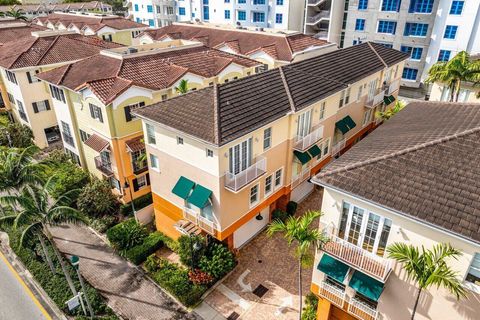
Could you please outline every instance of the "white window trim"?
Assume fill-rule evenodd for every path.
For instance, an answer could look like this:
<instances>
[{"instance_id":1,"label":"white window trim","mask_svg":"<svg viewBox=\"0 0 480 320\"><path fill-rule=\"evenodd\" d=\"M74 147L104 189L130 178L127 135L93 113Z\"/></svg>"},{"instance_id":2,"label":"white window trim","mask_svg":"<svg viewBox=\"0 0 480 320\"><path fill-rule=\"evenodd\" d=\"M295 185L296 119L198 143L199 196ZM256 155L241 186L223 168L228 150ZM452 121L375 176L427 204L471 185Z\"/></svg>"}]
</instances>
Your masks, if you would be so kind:
<instances>
[{"instance_id":1,"label":"white window trim","mask_svg":"<svg viewBox=\"0 0 480 320\"><path fill-rule=\"evenodd\" d=\"M252 208L258 205L260 201L260 183L251 186L249 190L249 207ZM252 202L251 201L251 190L255 187L257 188L257 192L256 201Z\"/></svg>"},{"instance_id":2,"label":"white window trim","mask_svg":"<svg viewBox=\"0 0 480 320\"><path fill-rule=\"evenodd\" d=\"M137 181L138 189L140 190L146 187L147 187L147 182L146 175L142 175L142 176L137 177ZM144 180L144 185L140 186L140 182L139 184L140 179Z\"/></svg>"},{"instance_id":3,"label":"white window trim","mask_svg":"<svg viewBox=\"0 0 480 320\"><path fill-rule=\"evenodd\" d=\"M282 168L278 168L273 174L273 188L274 190L278 190L278 189L283 187L285 185L284 178L284 167L280 167ZM280 169L281 171L281 176L280 180L281 180L279 185L276 185L276 174Z\"/></svg>"},{"instance_id":4,"label":"white window trim","mask_svg":"<svg viewBox=\"0 0 480 320\"><path fill-rule=\"evenodd\" d=\"M160 171L158 156L155 155L150 153L148 155L150 156L148 156L150 163L150 169L159 173ZM153 166L152 156L156 158L157 160L156 162L158 166L156 167Z\"/></svg>"},{"instance_id":5,"label":"white window trim","mask_svg":"<svg viewBox=\"0 0 480 320\"><path fill-rule=\"evenodd\" d=\"M271 174L265 178L264 193L265 198L273 194L275 188L274 185L275 181L274 180L274 174ZM271 177L269 178L271 178L270 188L270 192L267 193L265 189L266 189L267 183L267 178Z\"/></svg>"}]
</instances>

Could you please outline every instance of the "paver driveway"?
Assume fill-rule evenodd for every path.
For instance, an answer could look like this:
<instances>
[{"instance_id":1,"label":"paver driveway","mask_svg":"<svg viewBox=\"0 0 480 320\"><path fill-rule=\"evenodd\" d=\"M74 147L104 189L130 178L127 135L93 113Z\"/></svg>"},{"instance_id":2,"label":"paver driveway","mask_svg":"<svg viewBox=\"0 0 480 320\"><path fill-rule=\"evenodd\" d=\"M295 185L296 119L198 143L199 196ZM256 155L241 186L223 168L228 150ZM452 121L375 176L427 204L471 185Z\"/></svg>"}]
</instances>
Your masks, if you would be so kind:
<instances>
[{"instance_id":1,"label":"paver driveway","mask_svg":"<svg viewBox=\"0 0 480 320\"><path fill-rule=\"evenodd\" d=\"M269 238L264 231L241 250L238 258L239 264L233 273L205 299L206 303L227 318L234 312L241 316L238 319L250 320L283 319L298 319L298 263L294 256L294 248L289 246L280 233ZM316 190L299 205L296 214L303 214L307 209L320 210L321 206L321 191ZM302 270L303 282L303 297L308 293L311 281L312 271L311 266ZM250 286L254 291L259 284L269 289L261 298L250 291ZM318 228L318 221L313 225Z\"/></svg>"}]
</instances>

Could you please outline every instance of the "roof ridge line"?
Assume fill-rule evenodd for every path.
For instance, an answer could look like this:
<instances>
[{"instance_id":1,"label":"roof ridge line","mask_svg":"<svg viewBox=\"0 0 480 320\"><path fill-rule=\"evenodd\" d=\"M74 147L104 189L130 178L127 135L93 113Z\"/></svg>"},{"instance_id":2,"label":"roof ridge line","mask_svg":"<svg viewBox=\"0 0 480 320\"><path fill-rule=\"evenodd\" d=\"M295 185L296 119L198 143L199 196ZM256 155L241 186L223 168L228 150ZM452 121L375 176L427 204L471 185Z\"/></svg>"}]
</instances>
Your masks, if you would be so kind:
<instances>
[{"instance_id":1,"label":"roof ridge line","mask_svg":"<svg viewBox=\"0 0 480 320\"><path fill-rule=\"evenodd\" d=\"M388 68L388 64L383 60L379 54L371 44L370 41L367 41L367 44L370 48L375 54L379 59L385 67L386 68Z\"/></svg>"},{"instance_id":2,"label":"roof ridge line","mask_svg":"<svg viewBox=\"0 0 480 320\"><path fill-rule=\"evenodd\" d=\"M38 63L41 62L41 61L46 55L53 46L59 39L61 36L62 35L57 35L54 40L48 47L38 60L37 64Z\"/></svg>"},{"instance_id":3,"label":"roof ridge line","mask_svg":"<svg viewBox=\"0 0 480 320\"><path fill-rule=\"evenodd\" d=\"M463 131L462 132L453 134L427 142L422 143L387 155L379 156L374 158L359 162L340 168L322 174L321 172L313 178L320 177L325 177L334 174L354 169L380 161L388 159L416 151L435 145L449 141L464 136L468 135L473 133L480 132L480 126L474 128Z\"/></svg>"},{"instance_id":4,"label":"roof ridge line","mask_svg":"<svg viewBox=\"0 0 480 320\"><path fill-rule=\"evenodd\" d=\"M288 82L284 74L283 70L283 66L278 67L280 74L285 90L287 94L287 97L289 101L290 107L292 113L295 113L296 107L295 109L295 104L288 85Z\"/></svg>"}]
</instances>

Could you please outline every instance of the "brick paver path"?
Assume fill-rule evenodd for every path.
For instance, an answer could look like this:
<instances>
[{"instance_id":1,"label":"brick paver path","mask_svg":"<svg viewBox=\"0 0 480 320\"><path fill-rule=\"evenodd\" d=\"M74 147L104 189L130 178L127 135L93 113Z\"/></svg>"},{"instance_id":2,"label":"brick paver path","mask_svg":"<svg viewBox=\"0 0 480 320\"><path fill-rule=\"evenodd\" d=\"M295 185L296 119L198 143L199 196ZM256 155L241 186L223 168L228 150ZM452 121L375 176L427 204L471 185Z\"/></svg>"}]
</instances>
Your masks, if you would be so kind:
<instances>
[{"instance_id":1,"label":"brick paver path","mask_svg":"<svg viewBox=\"0 0 480 320\"><path fill-rule=\"evenodd\" d=\"M80 257L80 269L83 276L91 285L98 289L108 301L110 307L117 313L125 319L135 320L192 319L199 319L183 310L179 305L158 288L139 271L127 263L124 259L120 257L96 235L87 228L75 226L69 227L57 227L52 229L55 241L62 252L68 255L76 255Z\"/></svg>"}]
</instances>

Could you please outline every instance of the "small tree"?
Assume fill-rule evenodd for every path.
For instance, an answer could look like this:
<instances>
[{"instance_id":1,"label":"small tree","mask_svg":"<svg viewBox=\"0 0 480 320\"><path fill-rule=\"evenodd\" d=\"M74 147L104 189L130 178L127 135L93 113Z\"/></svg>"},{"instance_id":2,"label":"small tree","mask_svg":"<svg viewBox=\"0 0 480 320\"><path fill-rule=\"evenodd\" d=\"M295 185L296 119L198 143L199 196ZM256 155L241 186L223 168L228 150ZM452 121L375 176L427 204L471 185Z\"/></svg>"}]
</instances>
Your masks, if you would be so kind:
<instances>
[{"instance_id":1,"label":"small tree","mask_svg":"<svg viewBox=\"0 0 480 320\"><path fill-rule=\"evenodd\" d=\"M180 94L184 94L188 92L188 80L182 79L177 87L175 87L175 91Z\"/></svg>"},{"instance_id":2,"label":"small tree","mask_svg":"<svg viewBox=\"0 0 480 320\"><path fill-rule=\"evenodd\" d=\"M322 215L319 211L307 211L303 216L294 218L296 217L291 216L284 222L280 220L275 220L268 226L267 233L270 237L275 233L282 232L289 245L296 244L296 254L298 258L298 270L299 274L298 279L298 285L300 301L299 312L299 319L302 319L302 265L309 256L309 252L312 246L322 247L329 239L317 228L312 225L314 221Z\"/></svg>"},{"instance_id":3,"label":"small tree","mask_svg":"<svg viewBox=\"0 0 480 320\"><path fill-rule=\"evenodd\" d=\"M454 271L448 266L447 261L450 258L458 259L462 252L452 247L450 244L439 244L435 246L430 250L426 250L423 246L419 249L416 247L402 243L395 243L387 248L388 256L403 264L403 269L407 272L408 278L413 280L418 286L415 302L412 312L411 319L414 319L420 296L423 290L428 290L431 286L444 287L459 299L466 296L466 291L462 285L458 278L458 273Z\"/></svg>"},{"instance_id":4,"label":"small tree","mask_svg":"<svg viewBox=\"0 0 480 320\"><path fill-rule=\"evenodd\" d=\"M111 187L106 180L101 180L95 177L92 177L90 182L83 188L77 200L77 207L82 213L91 217L96 217L118 213L119 207L119 203L116 196L111 191Z\"/></svg>"},{"instance_id":5,"label":"small tree","mask_svg":"<svg viewBox=\"0 0 480 320\"><path fill-rule=\"evenodd\" d=\"M18 148L25 148L33 145L33 138L34 138L32 130L28 127L24 125L17 123L9 123L0 127L0 146L4 146Z\"/></svg>"}]
</instances>

